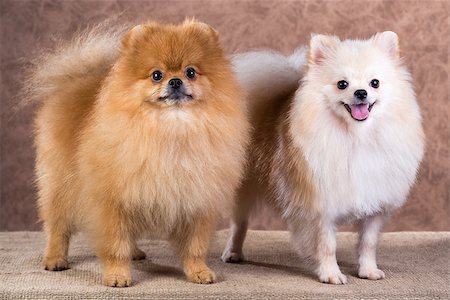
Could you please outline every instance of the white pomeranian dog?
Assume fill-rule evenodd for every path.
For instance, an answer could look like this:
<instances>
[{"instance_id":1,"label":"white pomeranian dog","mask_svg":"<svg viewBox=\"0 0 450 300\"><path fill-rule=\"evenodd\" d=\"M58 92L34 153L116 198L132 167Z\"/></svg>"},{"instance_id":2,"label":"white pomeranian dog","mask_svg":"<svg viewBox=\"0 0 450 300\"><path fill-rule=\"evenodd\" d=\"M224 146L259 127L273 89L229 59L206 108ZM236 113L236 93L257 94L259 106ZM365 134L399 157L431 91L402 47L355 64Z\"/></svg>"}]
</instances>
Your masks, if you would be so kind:
<instances>
[{"instance_id":1,"label":"white pomeranian dog","mask_svg":"<svg viewBox=\"0 0 450 300\"><path fill-rule=\"evenodd\" d=\"M375 280L385 278L385 273L376 266L376 250L378 235L387 217L404 203L415 178L424 153L424 137L420 111L411 82L411 76L399 56L398 34L389 31L376 34L367 40L340 40L337 36L312 35L309 51L300 49L289 58L273 52L253 52L235 55L234 66L241 86L246 90L250 114L254 129L246 181L241 188L231 224L231 236L222 257L225 262L235 262L243 260L242 246L247 229L248 214L258 198L272 203L289 225L294 245L300 255L312 259L318 279L323 283L345 284L347 279L338 266L336 258L336 224L358 221L361 226L359 248L359 277Z\"/></svg>"}]
</instances>

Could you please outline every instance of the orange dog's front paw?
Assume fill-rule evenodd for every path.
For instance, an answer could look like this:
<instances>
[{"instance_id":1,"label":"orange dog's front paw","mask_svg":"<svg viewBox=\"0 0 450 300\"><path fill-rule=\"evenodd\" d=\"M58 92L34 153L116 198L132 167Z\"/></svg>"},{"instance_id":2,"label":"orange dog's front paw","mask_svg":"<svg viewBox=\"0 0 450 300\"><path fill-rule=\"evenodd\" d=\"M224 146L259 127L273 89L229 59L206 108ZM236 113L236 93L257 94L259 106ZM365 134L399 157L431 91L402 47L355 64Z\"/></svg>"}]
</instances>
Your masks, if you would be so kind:
<instances>
[{"instance_id":1,"label":"orange dog's front paw","mask_svg":"<svg viewBox=\"0 0 450 300\"><path fill-rule=\"evenodd\" d=\"M189 273L187 274L188 280L194 283L203 284L210 284L215 282L216 280L216 276L214 272L209 269L206 269L195 272Z\"/></svg>"},{"instance_id":2,"label":"orange dog's front paw","mask_svg":"<svg viewBox=\"0 0 450 300\"><path fill-rule=\"evenodd\" d=\"M131 277L126 275L118 274L105 274L103 278L103 284L107 286L114 287L127 287L131 285Z\"/></svg>"},{"instance_id":3,"label":"orange dog's front paw","mask_svg":"<svg viewBox=\"0 0 450 300\"><path fill-rule=\"evenodd\" d=\"M69 268L67 259L63 257L44 257L43 262L43 263L45 270L54 271L61 271L66 270Z\"/></svg>"}]
</instances>

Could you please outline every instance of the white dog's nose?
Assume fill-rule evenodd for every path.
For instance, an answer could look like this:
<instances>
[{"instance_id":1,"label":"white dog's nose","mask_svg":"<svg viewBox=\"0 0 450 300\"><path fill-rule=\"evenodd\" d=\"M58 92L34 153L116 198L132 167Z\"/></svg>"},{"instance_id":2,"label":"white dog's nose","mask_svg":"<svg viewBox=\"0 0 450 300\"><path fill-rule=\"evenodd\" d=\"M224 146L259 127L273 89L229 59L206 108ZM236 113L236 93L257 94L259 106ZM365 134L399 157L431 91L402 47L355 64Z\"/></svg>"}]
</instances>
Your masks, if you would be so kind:
<instances>
[{"instance_id":1,"label":"white dog's nose","mask_svg":"<svg viewBox=\"0 0 450 300\"><path fill-rule=\"evenodd\" d=\"M358 90L357 89L354 93L354 96L359 99L362 100L366 99L367 97L367 91L362 89Z\"/></svg>"}]
</instances>

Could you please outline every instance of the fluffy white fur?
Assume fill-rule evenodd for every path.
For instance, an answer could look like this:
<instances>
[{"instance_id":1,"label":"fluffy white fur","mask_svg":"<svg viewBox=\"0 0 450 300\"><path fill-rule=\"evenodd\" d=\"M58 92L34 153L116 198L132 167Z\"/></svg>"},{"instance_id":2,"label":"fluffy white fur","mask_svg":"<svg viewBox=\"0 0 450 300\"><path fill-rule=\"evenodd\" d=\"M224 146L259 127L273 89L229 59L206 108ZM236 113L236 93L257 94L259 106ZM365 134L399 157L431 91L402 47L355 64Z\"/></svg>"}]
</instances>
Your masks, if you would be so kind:
<instances>
[{"instance_id":1,"label":"fluffy white fur","mask_svg":"<svg viewBox=\"0 0 450 300\"><path fill-rule=\"evenodd\" d=\"M257 111L262 111L265 106L271 102L273 98L279 97L288 91L294 90L297 88L307 62L306 55L309 50L305 47L297 49L291 56L286 57L276 52L270 51L260 51L248 52L232 56L232 61L236 75L247 96L247 98L252 100L247 102L250 117L254 117L258 118L261 114Z\"/></svg>"},{"instance_id":2,"label":"fluffy white fur","mask_svg":"<svg viewBox=\"0 0 450 300\"><path fill-rule=\"evenodd\" d=\"M424 138L419 107L412 87L410 74L399 57L397 35L392 32L382 32L367 40L340 40L334 36L316 35L312 37L306 74L302 79L302 72L306 58L302 50L288 58L276 53L258 52L247 53L234 57L234 65L242 87L246 89L251 113L274 114L260 107L272 107L269 103L285 102L279 95L296 94L288 101L286 110L279 113L275 118L253 117L254 128L260 128L262 122L270 123L264 132L255 132L256 136L269 136L270 129L275 132L274 137L255 138L253 157L254 162L248 172L257 178L250 180L243 186L233 218L231 228L231 237L223 255L223 260L229 262L243 260L242 245L245 236L248 213L254 201L261 197L273 202L289 225L292 235L293 242L300 255L312 258L320 281L329 283L342 284L347 282L346 276L342 274L336 260L335 225L344 222L359 221L361 225L361 235L359 247L359 277L377 280L385 277L384 273L377 267L375 254L378 235L387 216L405 202L408 192L413 184L424 152ZM351 105L355 101L354 92L359 89L367 90L367 103L374 104L368 118L363 121L354 120L343 104ZM336 83L345 79L350 85L344 90L338 89ZM258 196L251 195L249 185L261 191ZM371 79L378 79L380 84L377 89L370 85ZM292 84L302 80L300 87ZM302 182L295 183L296 178L302 178ZM266 145L271 144L275 151Z\"/></svg>"}]
</instances>

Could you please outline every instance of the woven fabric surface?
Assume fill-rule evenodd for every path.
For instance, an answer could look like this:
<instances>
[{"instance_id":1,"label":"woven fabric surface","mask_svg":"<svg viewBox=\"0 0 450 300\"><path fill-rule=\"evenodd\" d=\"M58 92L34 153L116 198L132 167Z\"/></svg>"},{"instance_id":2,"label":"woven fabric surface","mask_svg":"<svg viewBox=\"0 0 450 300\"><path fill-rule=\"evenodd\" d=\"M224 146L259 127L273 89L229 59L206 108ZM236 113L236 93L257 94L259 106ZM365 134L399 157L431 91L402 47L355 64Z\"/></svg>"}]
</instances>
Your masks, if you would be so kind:
<instances>
[{"instance_id":1,"label":"woven fabric surface","mask_svg":"<svg viewBox=\"0 0 450 300\"><path fill-rule=\"evenodd\" d=\"M167 242L146 240L140 241L140 248L146 252L147 260L133 262L132 267L133 286L126 288L109 288L101 285L101 267L91 248L82 236L75 237L72 241L69 254L70 270L58 272L44 271L41 265L42 254L45 244L45 238L42 232L0 232L0 299L180 299L336 299L450 299L450 232L408 232L386 233L381 235L378 253L379 267L385 271L386 279L379 281L370 281L357 278L356 233L338 233L338 261L343 272L349 276L349 283L344 286L336 286L319 283L303 261L299 259L289 243L289 233L280 231L249 231L244 250L248 261L241 264L225 264L220 261L220 254L226 242L228 231L219 231L212 242L208 263L218 276L218 282L211 285L198 285L187 282L183 275L180 262Z\"/></svg>"}]
</instances>

